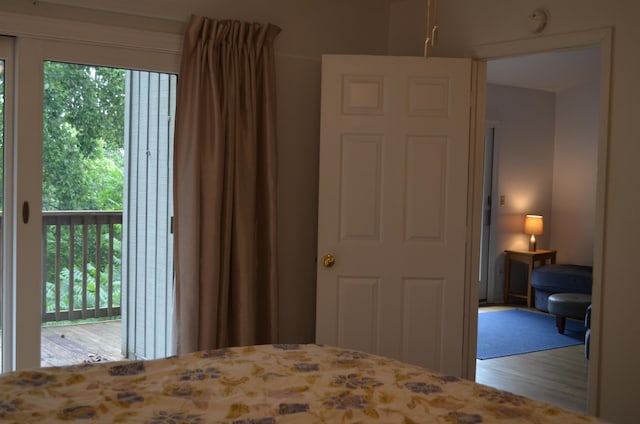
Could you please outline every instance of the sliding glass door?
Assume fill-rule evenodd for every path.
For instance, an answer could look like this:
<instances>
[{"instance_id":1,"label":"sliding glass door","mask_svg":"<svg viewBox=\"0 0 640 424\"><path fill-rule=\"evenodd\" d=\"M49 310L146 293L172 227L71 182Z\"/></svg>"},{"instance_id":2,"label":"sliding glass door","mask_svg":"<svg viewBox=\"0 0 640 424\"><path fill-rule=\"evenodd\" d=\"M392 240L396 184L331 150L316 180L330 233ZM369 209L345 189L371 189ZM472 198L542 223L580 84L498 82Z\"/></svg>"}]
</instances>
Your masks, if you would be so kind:
<instances>
[{"instance_id":1,"label":"sliding glass door","mask_svg":"<svg viewBox=\"0 0 640 424\"><path fill-rule=\"evenodd\" d=\"M10 206L14 212L12 251L14 268L10 284L3 284L12 291L3 303L13 332L3 345L12 350L11 359L5 369L118 359L122 356L152 358L170 355L173 268L170 218L172 207L172 149L177 61L174 54L18 37L15 43L20 77L16 85L15 125L17 140L12 156L15 193Z\"/></svg>"},{"instance_id":2,"label":"sliding glass door","mask_svg":"<svg viewBox=\"0 0 640 424\"><path fill-rule=\"evenodd\" d=\"M173 244L170 232L170 219L172 211L172 185L173 119L175 112L176 76L171 74L52 61L44 61L42 208L44 253L41 358L42 366L56 366L79 362L119 360L124 356L148 358L164 357L170 354L173 268Z\"/></svg>"}]
</instances>

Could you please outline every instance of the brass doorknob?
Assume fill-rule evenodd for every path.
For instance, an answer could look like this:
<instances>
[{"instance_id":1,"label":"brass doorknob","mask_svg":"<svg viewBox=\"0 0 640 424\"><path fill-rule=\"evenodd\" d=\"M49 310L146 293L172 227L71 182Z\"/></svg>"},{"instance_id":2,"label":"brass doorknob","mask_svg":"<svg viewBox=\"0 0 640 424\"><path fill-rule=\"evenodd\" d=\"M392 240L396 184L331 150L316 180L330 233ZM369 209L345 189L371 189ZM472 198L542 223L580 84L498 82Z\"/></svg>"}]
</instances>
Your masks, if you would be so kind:
<instances>
[{"instance_id":1,"label":"brass doorknob","mask_svg":"<svg viewBox=\"0 0 640 424\"><path fill-rule=\"evenodd\" d=\"M325 254L322 258L322 262L325 268L326 267L331 267L335 264L336 260L334 256L330 254Z\"/></svg>"}]
</instances>

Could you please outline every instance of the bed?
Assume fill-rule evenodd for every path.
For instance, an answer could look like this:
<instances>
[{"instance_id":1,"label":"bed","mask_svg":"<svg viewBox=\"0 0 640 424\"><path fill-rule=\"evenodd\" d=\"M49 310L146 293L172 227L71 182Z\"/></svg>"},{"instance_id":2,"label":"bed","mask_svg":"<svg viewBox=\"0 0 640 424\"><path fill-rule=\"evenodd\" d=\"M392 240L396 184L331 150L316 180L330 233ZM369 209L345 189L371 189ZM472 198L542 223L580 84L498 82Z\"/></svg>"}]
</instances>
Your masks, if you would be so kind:
<instances>
[{"instance_id":1,"label":"bed","mask_svg":"<svg viewBox=\"0 0 640 424\"><path fill-rule=\"evenodd\" d=\"M0 421L20 423L91 422L178 424L199 423L269 424L274 423L344 423L367 422L390 423L459 423L468 424L498 421L502 423L582 423L599 422L595 418L568 411L523 397L379 356L322 345L261 345L206 351L158 360L109 362L11 372L0 377Z\"/></svg>"}]
</instances>

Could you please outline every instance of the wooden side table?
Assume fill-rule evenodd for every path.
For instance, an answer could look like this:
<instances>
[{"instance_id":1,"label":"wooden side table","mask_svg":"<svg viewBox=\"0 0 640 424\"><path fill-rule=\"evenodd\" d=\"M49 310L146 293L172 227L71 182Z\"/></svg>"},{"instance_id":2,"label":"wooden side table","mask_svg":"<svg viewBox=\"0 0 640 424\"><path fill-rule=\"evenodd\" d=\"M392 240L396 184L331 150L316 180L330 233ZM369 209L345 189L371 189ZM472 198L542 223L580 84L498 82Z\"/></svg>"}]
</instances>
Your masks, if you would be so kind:
<instances>
[{"instance_id":1,"label":"wooden side table","mask_svg":"<svg viewBox=\"0 0 640 424\"><path fill-rule=\"evenodd\" d=\"M556 250L544 250L531 251L527 251L505 250L506 257L505 264L505 275L504 298L505 303L509 302L510 297L513 297L526 299L528 308L532 306L532 297L531 274L537 262L542 265L548 262L551 264L555 264L556 260ZM524 263L528 265L527 284L527 289L526 294L511 292L510 282L511 262L516 261Z\"/></svg>"}]
</instances>

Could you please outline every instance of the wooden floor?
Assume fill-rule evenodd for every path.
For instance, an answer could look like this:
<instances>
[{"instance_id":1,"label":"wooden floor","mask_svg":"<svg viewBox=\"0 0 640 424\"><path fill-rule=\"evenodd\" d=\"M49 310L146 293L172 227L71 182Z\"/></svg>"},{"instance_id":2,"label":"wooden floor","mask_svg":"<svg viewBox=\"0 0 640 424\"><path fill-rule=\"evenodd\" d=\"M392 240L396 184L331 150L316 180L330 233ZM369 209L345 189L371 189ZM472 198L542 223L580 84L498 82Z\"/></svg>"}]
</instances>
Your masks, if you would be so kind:
<instances>
[{"instance_id":1,"label":"wooden floor","mask_svg":"<svg viewBox=\"0 0 640 424\"><path fill-rule=\"evenodd\" d=\"M121 360L121 320L116 320L95 323L54 326L43 326L41 333L41 367L71 365L86 362L97 362ZM0 333L0 355L2 351L1 342L2 338Z\"/></svg>"},{"instance_id":2,"label":"wooden floor","mask_svg":"<svg viewBox=\"0 0 640 424\"><path fill-rule=\"evenodd\" d=\"M95 323L59 326L50 326L42 327L42 333L41 366L57 366L75 364L86 362L96 362L121 360L121 320Z\"/></svg>"},{"instance_id":3,"label":"wooden floor","mask_svg":"<svg viewBox=\"0 0 640 424\"><path fill-rule=\"evenodd\" d=\"M553 404L580 412L586 412L586 397L588 361L584 357L584 345L569 347L506 357L476 361L476 382ZM108 321L107 322L66 326L42 327L42 366L57 366L96 361L112 361L121 359L121 321ZM495 310L506 309L503 307L482 307L480 313Z\"/></svg>"},{"instance_id":4,"label":"wooden floor","mask_svg":"<svg viewBox=\"0 0 640 424\"><path fill-rule=\"evenodd\" d=\"M580 412L586 412L588 362L584 356L584 345L568 347L486 360L476 360L476 382L532 398L544 401L564 408ZM480 313L493 310L506 309L505 308L480 308Z\"/></svg>"}]
</instances>

